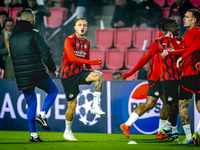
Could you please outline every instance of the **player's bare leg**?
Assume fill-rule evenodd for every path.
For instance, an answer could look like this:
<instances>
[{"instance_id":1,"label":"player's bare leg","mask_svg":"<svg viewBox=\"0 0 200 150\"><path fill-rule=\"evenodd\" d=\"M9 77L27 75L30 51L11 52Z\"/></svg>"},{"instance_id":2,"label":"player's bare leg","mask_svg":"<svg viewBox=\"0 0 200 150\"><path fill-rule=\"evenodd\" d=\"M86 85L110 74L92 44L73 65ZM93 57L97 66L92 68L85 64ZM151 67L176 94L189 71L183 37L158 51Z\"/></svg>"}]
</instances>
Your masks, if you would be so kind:
<instances>
[{"instance_id":1,"label":"player's bare leg","mask_svg":"<svg viewBox=\"0 0 200 150\"><path fill-rule=\"evenodd\" d=\"M177 125L176 125L178 113L178 103L173 103L175 104L171 104L170 107L170 111L168 120L167 120L165 125L164 126L161 130L159 130L160 133L165 135L173 141L179 141L178 136ZM171 126L172 128L172 133L171 135L170 128Z\"/></svg>"},{"instance_id":2,"label":"player's bare leg","mask_svg":"<svg viewBox=\"0 0 200 150\"><path fill-rule=\"evenodd\" d=\"M169 105L166 104L165 96L163 95L161 95L160 98L162 100L163 104L163 106L160 112L160 116L159 125L158 132L156 136L157 139L163 139L168 138L166 136L159 133L159 131L163 128L166 123L166 121L168 117L170 109Z\"/></svg>"},{"instance_id":3,"label":"player's bare leg","mask_svg":"<svg viewBox=\"0 0 200 150\"><path fill-rule=\"evenodd\" d=\"M154 107L158 99L154 97L150 96L147 96L147 99L145 103L136 108L135 112L133 112L129 118L126 123L120 125L120 127L127 138L129 138L130 137L129 132L130 127L135 121L139 119L139 117L143 115L146 112Z\"/></svg>"},{"instance_id":4,"label":"player's bare leg","mask_svg":"<svg viewBox=\"0 0 200 150\"><path fill-rule=\"evenodd\" d=\"M197 127L197 129L194 133L193 135L194 145L200 145L200 120L199 123ZM196 107L198 112L200 113L200 100L197 100L196 103Z\"/></svg>"},{"instance_id":5,"label":"player's bare leg","mask_svg":"<svg viewBox=\"0 0 200 150\"><path fill-rule=\"evenodd\" d=\"M68 108L65 114L66 122L66 126L65 131L63 137L67 140L73 140L73 141L77 140L74 136L71 129L72 123L73 118L77 103L77 98L73 99L75 100L69 101L68 102Z\"/></svg>"},{"instance_id":6,"label":"player's bare leg","mask_svg":"<svg viewBox=\"0 0 200 150\"><path fill-rule=\"evenodd\" d=\"M184 131L186 135L186 136L185 140L179 143L180 144L188 144L193 143L191 131L190 124L190 119L189 115L188 110L189 99L185 99L183 100L179 100L179 114L180 118Z\"/></svg>"},{"instance_id":7,"label":"player's bare leg","mask_svg":"<svg viewBox=\"0 0 200 150\"><path fill-rule=\"evenodd\" d=\"M88 82L94 81L94 94L93 105L91 111L92 114L105 115L105 114L106 113L101 110L99 105L100 99L101 94L103 86L103 73L102 73L98 71L94 71L90 73L86 79L87 83Z\"/></svg>"}]
</instances>

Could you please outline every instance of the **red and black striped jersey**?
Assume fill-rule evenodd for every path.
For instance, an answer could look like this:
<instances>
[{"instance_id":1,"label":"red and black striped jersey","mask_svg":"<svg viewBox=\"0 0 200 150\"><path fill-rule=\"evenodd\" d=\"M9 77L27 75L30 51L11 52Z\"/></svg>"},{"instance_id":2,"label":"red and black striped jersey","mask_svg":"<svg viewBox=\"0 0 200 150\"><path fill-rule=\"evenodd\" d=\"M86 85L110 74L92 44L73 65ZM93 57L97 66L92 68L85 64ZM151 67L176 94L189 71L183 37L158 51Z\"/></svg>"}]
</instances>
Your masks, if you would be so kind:
<instances>
[{"instance_id":1,"label":"red and black striped jersey","mask_svg":"<svg viewBox=\"0 0 200 150\"><path fill-rule=\"evenodd\" d=\"M161 62L160 65L160 81L173 80L179 80L181 76L181 69L176 67L176 63L177 59L181 56L171 55L169 55L165 57L166 58L160 57ZM164 51L174 51L175 49L175 47L171 44L171 40L172 40L178 44L182 47L184 47L184 39L181 37L178 36L172 39L170 38L160 38L156 40L156 42L159 48L160 53L162 53Z\"/></svg>"},{"instance_id":2,"label":"red and black striped jersey","mask_svg":"<svg viewBox=\"0 0 200 150\"><path fill-rule=\"evenodd\" d=\"M167 54L170 55L182 55L181 57L184 61L182 66L183 66L182 76L186 76L193 75L199 74L198 73L195 67L196 63L200 60L200 28L198 27L193 27L193 28L187 31L186 30L185 37L185 49L181 49L176 51L172 51Z\"/></svg>"},{"instance_id":3,"label":"red and black striped jersey","mask_svg":"<svg viewBox=\"0 0 200 150\"><path fill-rule=\"evenodd\" d=\"M195 52L194 53L195 48L192 46L199 45L200 45L199 40L198 42L198 37L200 40L200 28L198 27L193 27L193 28L187 31L186 30L185 37L185 46L189 49L181 56L184 60L183 67L183 71L182 76L185 76L198 74L198 72L196 68L195 67L196 63L199 62L200 58L200 46L199 48L195 47L197 48Z\"/></svg>"},{"instance_id":4,"label":"red and black striped jersey","mask_svg":"<svg viewBox=\"0 0 200 150\"><path fill-rule=\"evenodd\" d=\"M65 39L63 56L63 60L60 78L66 78L74 75L82 71L84 67L83 65L85 64L87 68L87 69L91 69L91 64L94 64L94 60L92 61L88 60L90 59L89 55L90 51L90 42L84 36L83 40L82 40L75 35L77 34L73 34ZM99 65L99 62L98 63Z\"/></svg>"}]
</instances>

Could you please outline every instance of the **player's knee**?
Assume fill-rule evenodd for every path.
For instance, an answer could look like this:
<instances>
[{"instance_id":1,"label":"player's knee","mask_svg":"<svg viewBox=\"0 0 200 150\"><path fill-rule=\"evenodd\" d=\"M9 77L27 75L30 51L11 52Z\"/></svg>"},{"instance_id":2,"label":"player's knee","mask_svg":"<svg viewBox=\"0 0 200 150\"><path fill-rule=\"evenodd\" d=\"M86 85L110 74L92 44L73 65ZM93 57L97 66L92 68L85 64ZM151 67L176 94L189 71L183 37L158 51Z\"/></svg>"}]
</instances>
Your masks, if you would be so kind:
<instances>
[{"instance_id":1,"label":"player's knee","mask_svg":"<svg viewBox=\"0 0 200 150\"><path fill-rule=\"evenodd\" d=\"M103 73L98 71L97 73L96 71L96 76L97 74L96 79L97 80L103 80Z\"/></svg>"}]
</instances>

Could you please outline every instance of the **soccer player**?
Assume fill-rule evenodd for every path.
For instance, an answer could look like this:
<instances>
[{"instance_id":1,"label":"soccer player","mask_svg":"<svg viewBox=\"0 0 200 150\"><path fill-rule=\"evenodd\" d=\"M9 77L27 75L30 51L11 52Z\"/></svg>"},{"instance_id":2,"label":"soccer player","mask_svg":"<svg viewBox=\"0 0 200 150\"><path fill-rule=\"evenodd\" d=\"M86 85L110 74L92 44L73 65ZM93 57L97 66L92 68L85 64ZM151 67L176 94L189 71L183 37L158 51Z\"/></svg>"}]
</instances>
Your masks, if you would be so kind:
<instances>
[{"instance_id":1,"label":"soccer player","mask_svg":"<svg viewBox=\"0 0 200 150\"><path fill-rule=\"evenodd\" d=\"M168 119L169 109L169 105L166 105L166 103L165 99L162 95L163 95L163 92L160 81L159 82L160 74L160 53L159 48L156 42L156 40L164 36L161 32L159 35L152 43L149 50L148 51L139 61L135 67L131 70L131 72L124 74L125 75L121 78L124 80L133 74L143 66L150 60L150 65L147 80L148 78L149 90L148 88L147 98L146 102L138 107L136 109L129 118L126 123L125 123L120 126L122 130L126 137L130 138L129 132L130 126L141 116L147 111L153 108L155 105L159 97L163 97L162 99L164 104L165 104L161 110L160 116L159 129L159 130L163 127L165 123L169 124L169 130L170 128L170 124L168 121L166 122L167 117ZM165 19L165 21L163 21L159 28L161 31L162 32L166 30L161 30L166 23L168 21L172 19ZM165 35L168 32L164 32ZM160 21L159 25L161 23Z\"/></svg>"},{"instance_id":2,"label":"soccer player","mask_svg":"<svg viewBox=\"0 0 200 150\"><path fill-rule=\"evenodd\" d=\"M176 68L176 60L179 58L176 56L169 56L165 58L161 57L160 70L161 68L160 77L161 85L165 96L166 102L166 103L170 105L170 112L169 119L171 123L172 127L172 139L176 137L178 142L178 133L176 125L178 113L178 99L179 101L178 94L178 89L180 77L181 70L178 68ZM173 34L175 37L171 39L167 38L161 38L157 40L158 47L162 47L162 51L160 51L160 54L163 50L166 51L170 51L174 49L177 49L177 46L175 47L170 43L178 43L178 48L180 47L184 48L184 43L185 43L183 38L178 36L179 32L179 28L177 22L174 20L172 20L171 23L166 23L165 28L166 31L169 31L170 27ZM165 125L163 129L160 130L160 133L170 136L171 136L170 130L167 130L169 127Z\"/></svg>"},{"instance_id":3,"label":"soccer player","mask_svg":"<svg viewBox=\"0 0 200 150\"><path fill-rule=\"evenodd\" d=\"M192 97L193 93L195 93L196 103L196 107L199 113L200 111L200 88L198 76L198 72L195 67L195 65L200 59L200 47L199 43L200 35L200 28L198 27L198 23L200 20L200 12L196 9L189 9L186 13L184 18L183 20L185 28L186 26L189 30L185 32L185 49L176 51L165 52L162 54L163 56L170 55L178 55L183 54L177 61L177 67L179 67L181 62L183 67L183 71L181 81L180 92L179 109L179 113L181 121L186 137L180 144L190 144L194 142L194 144L200 144L200 137L199 139L200 131L200 122L199 124L196 131L192 136L191 132L190 123L190 118L188 112L188 107L189 101Z\"/></svg>"},{"instance_id":4,"label":"soccer player","mask_svg":"<svg viewBox=\"0 0 200 150\"><path fill-rule=\"evenodd\" d=\"M30 9L26 9L23 13L22 11L21 20L17 21L12 34L9 40L10 52L13 63L15 74L16 79L19 90L22 90L23 94L28 105L27 117L31 136L30 138L30 142L45 142L40 139L36 132L35 121L41 125L43 129L47 130L51 130L46 120L46 115L53 104L55 100L58 93L58 88L46 72L47 67L52 75L56 76L56 67L49 47L42 36L39 31L34 28L35 16L34 12ZM43 90L47 93L42 110L36 119L35 117L36 115L37 97L35 91L35 87L38 87Z\"/></svg>"},{"instance_id":5,"label":"soccer player","mask_svg":"<svg viewBox=\"0 0 200 150\"><path fill-rule=\"evenodd\" d=\"M63 57L63 63L61 71L61 79L67 99L68 103L68 108L65 114L66 122L66 128L63 137L68 140L77 140L74 136L71 129L73 117L76 108L77 102L77 96L80 92L78 86L81 84L91 84L94 80L94 96L93 105L91 111L92 114L103 115L105 115L105 111L104 113L100 108L99 103L103 85L103 75L100 71L91 70L91 65L97 65L101 64L101 61L97 59L95 60L90 60L90 41L86 39L85 34L87 30L87 20L83 18L80 18L75 21L75 25L74 28L76 32L76 33L70 36L65 39ZM84 69L84 63L85 65L87 69Z\"/></svg>"}]
</instances>

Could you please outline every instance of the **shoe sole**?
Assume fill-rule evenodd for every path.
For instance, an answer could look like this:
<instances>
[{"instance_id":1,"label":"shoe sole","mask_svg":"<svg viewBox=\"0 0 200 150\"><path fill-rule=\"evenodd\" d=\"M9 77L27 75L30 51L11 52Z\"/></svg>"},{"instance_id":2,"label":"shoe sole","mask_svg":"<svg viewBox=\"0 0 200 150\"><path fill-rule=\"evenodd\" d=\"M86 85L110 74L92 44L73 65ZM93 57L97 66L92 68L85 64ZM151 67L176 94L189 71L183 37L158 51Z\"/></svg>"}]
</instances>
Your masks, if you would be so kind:
<instances>
[{"instance_id":1,"label":"shoe sole","mask_svg":"<svg viewBox=\"0 0 200 150\"><path fill-rule=\"evenodd\" d=\"M69 141L79 141L76 139L72 140L65 138L64 134L63 137L63 138Z\"/></svg>"},{"instance_id":2,"label":"shoe sole","mask_svg":"<svg viewBox=\"0 0 200 150\"><path fill-rule=\"evenodd\" d=\"M44 130L50 131L52 129L50 127L46 126L43 125L40 120L36 118L36 122L40 125L41 125Z\"/></svg>"},{"instance_id":3,"label":"shoe sole","mask_svg":"<svg viewBox=\"0 0 200 150\"><path fill-rule=\"evenodd\" d=\"M123 131L123 127L120 126L121 129L124 135L128 138L130 138L130 135L127 135L125 131L124 132L125 128Z\"/></svg>"},{"instance_id":4,"label":"shoe sole","mask_svg":"<svg viewBox=\"0 0 200 150\"><path fill-rule=\"evenodd\" d=\"M105 115L105 113L101 114L97 113L95 113L91 111L91 114L101 115Z\"/></svg>"}]
</instances>

